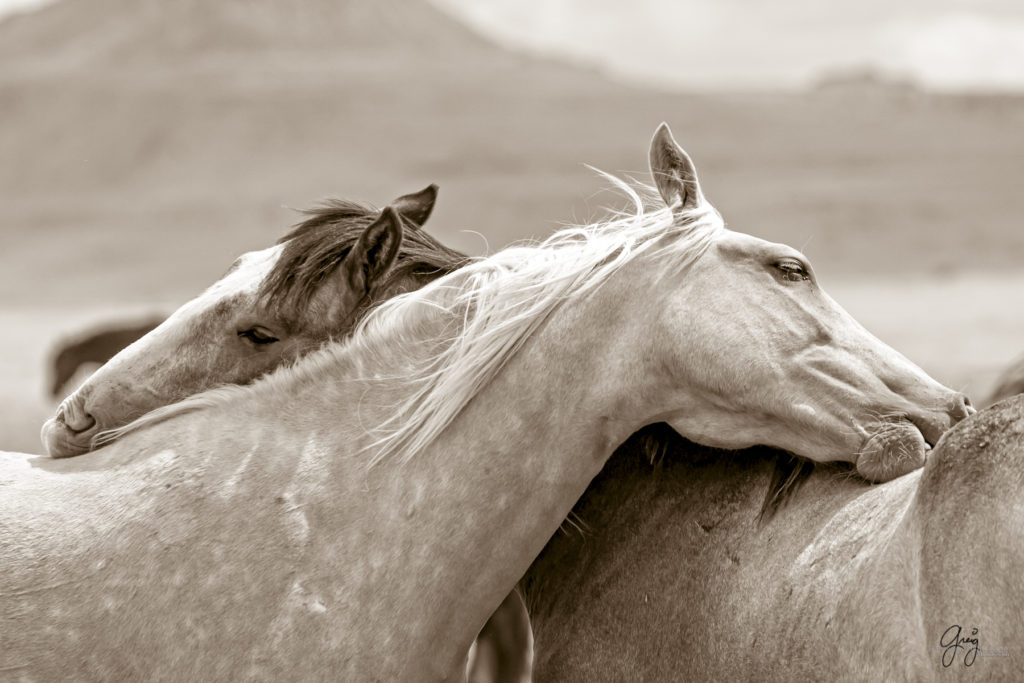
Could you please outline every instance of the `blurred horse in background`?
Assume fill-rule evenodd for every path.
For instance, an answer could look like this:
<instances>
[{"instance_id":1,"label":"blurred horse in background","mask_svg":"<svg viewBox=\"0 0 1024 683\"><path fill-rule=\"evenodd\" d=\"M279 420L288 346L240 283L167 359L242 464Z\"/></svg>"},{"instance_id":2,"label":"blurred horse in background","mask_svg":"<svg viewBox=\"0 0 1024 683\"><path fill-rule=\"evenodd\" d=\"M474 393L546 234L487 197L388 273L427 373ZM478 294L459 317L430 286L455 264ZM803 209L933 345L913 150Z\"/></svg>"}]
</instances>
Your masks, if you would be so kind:
<instances>
[{"instance_id":1,"label":"blurred horse in background","mask_svg":"<svg viewBox=\"0 0 1024 683\"><path fill-rule=\"evenodd\" d=\"M988 399L987 404L992 404L1014 395L1024 393L1024 356L1022 356L1015 361L1003 372Z\"/></svg>"},{"instance_id":2,"label":"blurred horse in background","mask_svg":"<svg viewBox=\"0 0 1024 683\"><path fill-rule=\"evenodd\" d=\"M940 385L862 328L818 288L806 259L794 249L727 230L701 192L690 160L662 126L651 144L652 169L664 206L648 212L636 194L637 214L559 232L538 246L506 249L378 306L349 341L328 345L246 387L217 388L153 412L120 430L111 446L76 459L6 462L0 526L15 540L0 584L4 615L50 614L45 622L21 619L5 631L1 669L57 678L82 670L95 677L169 670L202 678L241 670L254 677L332 675L352 678L415 679L464 675L466 650L617 445L642 425L664 420L687 437L733 449L764 442L818 459L852 461L863 476L885 480L917 465L944 430L968 413L964 397ZM85 620L96 638L69 637ZM398 214L387 208L380 219L394 226Z\"/></svg>"},{"instance_id":3,"label":"blurred horse in background","mask_svg":"<svg viewBox=\"0 0 1024 683\"><path fill-rule=\"evenodd\" d=\"M77 334L73 339L61 341L54 351L52 359L52 377L50 392L54 399L61 398L61 391L82 366L100 366L120 351L158 326L165 318L152 316L143 320L134 322L112 322L104 324L100 329L95 329Z\"/></svg>"}]
</instances>

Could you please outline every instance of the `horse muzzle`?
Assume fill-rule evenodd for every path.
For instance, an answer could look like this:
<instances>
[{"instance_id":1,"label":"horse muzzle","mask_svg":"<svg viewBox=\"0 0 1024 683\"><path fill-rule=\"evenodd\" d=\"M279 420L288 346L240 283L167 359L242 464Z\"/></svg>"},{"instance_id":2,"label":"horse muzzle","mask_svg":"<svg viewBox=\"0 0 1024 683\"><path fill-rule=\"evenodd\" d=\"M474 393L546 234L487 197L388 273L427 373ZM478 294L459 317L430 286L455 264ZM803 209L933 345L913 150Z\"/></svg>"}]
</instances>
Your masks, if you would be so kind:
<instances>
[{"instance_id":1,"label":"horse muzzle","mask_svg":"<svg viewBox=\"0 0 1024 683\"><path fill-rule=\"evenodd\" d=\"M65 400L60 406L55 416L44 423L40 434L43 445L50 457L61 458L83 454L92 450L92 442L99 430L99 424L93 416L78 406L73 396Z\"/></svg>"},{"instance_id":2,"label":"horse muzzle","mask_svg":"<svg viewBox=\"0 0 1024 683\"><path fill-rule=\"evenodd\" d=\"M954 393L941 409L930 411L911 410L900 416L893 416L876 424L861 448L856 462L857 472L870 481L885 482L908 473L923 466L929 453L946 431L963 419L976 412L967 397L960 393Z\"/></svg>"}]
</instances>

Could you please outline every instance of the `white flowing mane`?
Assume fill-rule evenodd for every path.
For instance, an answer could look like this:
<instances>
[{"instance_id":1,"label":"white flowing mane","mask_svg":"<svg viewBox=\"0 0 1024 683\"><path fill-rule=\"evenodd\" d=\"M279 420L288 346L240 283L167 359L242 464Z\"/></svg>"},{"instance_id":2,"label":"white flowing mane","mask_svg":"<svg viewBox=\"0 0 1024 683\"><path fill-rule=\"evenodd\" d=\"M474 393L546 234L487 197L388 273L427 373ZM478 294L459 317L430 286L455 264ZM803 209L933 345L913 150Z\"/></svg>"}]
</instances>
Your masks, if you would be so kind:
<instances>
[{"instance_id":1,"label":"white flowing mane","mask_svg":"<svg viewBox=\"0 0 1024 683\"><path fill-rule=\"evenodd\" d=\"M705 202L690 210L665 207L654 188L638 184L636 188L612 176L607 177L632 200L635 213L618 212L608 221L562 229L540 243L516 245L476 260L424 287L385 301L367 315L348 339L328 345L246 387L219 387L154 411L125 426L99 435L96 443L106 443L154 422L224 402L241 393L278 390L283 385L319 383L332 366L354 367L361 379L409 390L405 399L387 408L391 414L365 431L377 437L368 447L370 465L401 452L407 460L427 447L495 376L532 334L563 301L597 288L622 267L644 253L663 258L674 270L682 271L702 255L724 223L715 209ZM661 205L648 211L645 197Z\"/></svg>"}]
</instances>

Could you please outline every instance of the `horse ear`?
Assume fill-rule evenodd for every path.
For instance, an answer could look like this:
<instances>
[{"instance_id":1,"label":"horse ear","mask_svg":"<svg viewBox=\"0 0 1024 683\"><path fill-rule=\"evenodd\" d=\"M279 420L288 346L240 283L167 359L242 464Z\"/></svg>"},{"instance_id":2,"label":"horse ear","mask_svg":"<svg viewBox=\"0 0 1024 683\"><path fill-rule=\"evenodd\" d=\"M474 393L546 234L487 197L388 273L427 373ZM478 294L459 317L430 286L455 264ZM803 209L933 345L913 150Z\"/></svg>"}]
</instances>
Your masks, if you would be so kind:
<instances>
[{"instance_id":1,"label":"horse ear","mask_svg":"<svg viewBox=\"0 0 1024 683\"><path fill-rule=\"evenodd\" d=\"M669 207L685 209L694 209L704 201L693 162L680 145L675 141L667 124L663 122L658 127L653 137L649 155L650 167L655 183L662 198Z\"/></svg>"},{"instance_id":2,"label":"horse ear","mask_svg":"<svg viewBox=\"0 0 1024 683\"><path fill-rule=\"evenodd\" d=\"M379 280L391 267L398 256L402 241L402 220L394 207L389 206L384 208L379 218L366 228L341 264L341 271L352 293L359 297L369 292L375 282Z\"/></svg>"},{"instance_id":3,"label":"horse ear","mask_svg":"<svg viewBox=\"0 0 1024 683\"><path fill-rule=\"evenodd\" d=\"M417 229L423 225L430 216L437 197L438 188L436 184L432 184L418 192L401 196L395 199L390 205L395 208L400 215L412 223L411 228Z\"/></svg>"}]
</instances>

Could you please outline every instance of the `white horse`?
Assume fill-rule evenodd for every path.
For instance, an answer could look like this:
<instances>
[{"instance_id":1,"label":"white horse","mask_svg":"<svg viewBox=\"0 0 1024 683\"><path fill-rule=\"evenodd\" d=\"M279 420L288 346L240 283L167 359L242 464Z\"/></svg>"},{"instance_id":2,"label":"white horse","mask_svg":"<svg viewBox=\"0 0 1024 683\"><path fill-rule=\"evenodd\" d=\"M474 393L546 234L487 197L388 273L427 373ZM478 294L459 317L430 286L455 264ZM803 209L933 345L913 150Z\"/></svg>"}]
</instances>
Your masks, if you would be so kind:
<instances>
[{"instance_id":1,"label":"white horse","mask_svg":"<svg viewBox=\"0 0 1024 683\"><path fill-rule=\"evenodd\" d=\"M943 387L860 327L820 290L804 257L793 249L727 230L703 198L690 160L662 126L652 142L652 169L666 208L559 233L538 246L507 249L379 306L349 340L326 347L248 386L216 389L154 412L119 431L111 447L67 460L7 458L1 473L0 532L12 541L1 583L0 670L35 677L313 678L412 680L463 678L468 646L619 443L644 424L666 420L684 435L731 449L763 442L817 458L853 461L866 476L883 479L919 465L930 443L967 412L963 396Z\"/></svg>"}]
</instances>

